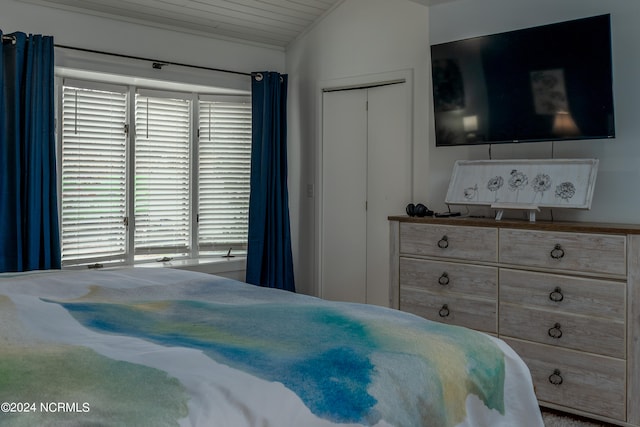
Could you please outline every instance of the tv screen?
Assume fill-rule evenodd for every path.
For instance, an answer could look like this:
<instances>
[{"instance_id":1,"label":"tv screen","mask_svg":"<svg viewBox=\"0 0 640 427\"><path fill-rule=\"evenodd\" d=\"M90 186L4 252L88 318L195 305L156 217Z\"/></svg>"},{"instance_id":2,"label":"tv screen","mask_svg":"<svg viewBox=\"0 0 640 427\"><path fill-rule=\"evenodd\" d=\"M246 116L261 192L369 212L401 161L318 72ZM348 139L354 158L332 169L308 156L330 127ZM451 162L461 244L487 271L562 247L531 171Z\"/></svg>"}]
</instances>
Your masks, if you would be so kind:
<instances>
[{"instance_id":1,"label":"tv screen","mask_svg":"<svg viewBox=\"0 0 640 427\"><path fill-rule=\"evenodd\" d=\"M440 44L431 45L433 94L435 121L436 146L608 138L615 137L612 81L610 15L592 17Z\"/></svg>"}]
</instances>

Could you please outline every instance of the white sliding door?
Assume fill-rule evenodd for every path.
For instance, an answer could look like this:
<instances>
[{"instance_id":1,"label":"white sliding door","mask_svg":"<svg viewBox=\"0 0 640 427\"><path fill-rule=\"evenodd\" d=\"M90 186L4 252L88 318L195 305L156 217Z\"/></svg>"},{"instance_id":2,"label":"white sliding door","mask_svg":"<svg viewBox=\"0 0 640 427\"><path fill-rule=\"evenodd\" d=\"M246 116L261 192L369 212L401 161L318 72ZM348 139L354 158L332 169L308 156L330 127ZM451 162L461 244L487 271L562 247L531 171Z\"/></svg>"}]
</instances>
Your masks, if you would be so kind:
<instances>
[{"instance_id":1,"label":"white sliding door","mask_svg":"<svg viewBox=\"0 0 640 427\"><path fill-rule=\"evenodd\" d=\"M323 99L322 195L320 270L320 295L327 299L366 303L389 306L389 235L388 216L401 213L411 198L412 161L411 156L411 109L407 83L397 83L388 85L359 89L324 92Z\"/></svg>"}]
</instances>

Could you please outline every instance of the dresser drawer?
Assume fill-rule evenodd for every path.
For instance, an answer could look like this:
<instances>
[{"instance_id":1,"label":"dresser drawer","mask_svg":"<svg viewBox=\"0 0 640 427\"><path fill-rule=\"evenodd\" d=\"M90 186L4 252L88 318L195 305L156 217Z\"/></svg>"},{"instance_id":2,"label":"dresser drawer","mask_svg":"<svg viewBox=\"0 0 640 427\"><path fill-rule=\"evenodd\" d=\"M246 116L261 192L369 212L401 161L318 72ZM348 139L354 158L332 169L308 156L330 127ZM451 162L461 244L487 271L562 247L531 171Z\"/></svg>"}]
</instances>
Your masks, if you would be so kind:
<instances>
[{"instance_id":1,"label":"dresser drawer","mask_svg":"<svg viewBox=\"0 0 640 427\"><path fill-rule=\"evenodd\" d=\"M599 280L581 277L505 269L500 269L500 302L531 306L544 309L560 311L592 317L606 318L618 321L624 322L626 309L626 283L621 281Z\"/></svg>"},{"instance_id":2,"label":"dresser drawer","mask_svg":"<svg viewBox=\"0 0 640 427\"><path fill-rule=\"evenodd\" d=\"M498 232L496 228L473 227L407 223L400 223L400 254L406 254L453 258L474 261L497 262L497 238Z\"/></svg>"},{"instance_id":3,"label":"dresser drawer","mask_svg":"<svg viewBox=\"0 0 640 427\"><path fill-rule=\"evenodd\" d=\"M624 360L615 359L593 355L516 340L506 339L504 340L520 355L530 369L537 397L542 402L548 402L570 408L575 408L598 415L620 420L626 420L625 389L626 368Z\"/></svg>"},{"instance_id":4,"label":"dresser drawer","mask_svg":"<svg viewBox=\"0 0 640 427\"><path fill-rule=\"evenodd\" d=\"M595 353L608 356L625 358L625 342L626 330L624 320L618 321L599 318L595 318L545 310L535 309L517 305L508 304L501 301L499 309L499 318L500 324L499 335L529 340L550 345Z\"/></svg>"},{"instance_id":5,"label":"dresser drawer","mask_svg":"<svg viewBox=\"0 0 640 427\"><path fill-rule=\"evenodd\" d=\"M621 235L611 235L580 233L572 233L507 229L501 229L499 235L499 259L501 263L587 273L598 273L624 276L626 272L626 237Z\"/></svg>"},{"instance_id":6,"label":"dresser drawer","mask_svg":"<svg viewBox=\"0 0 640 427\"><path fill-rule=\"evenodd\" d=\"M497 303L495 299L487 299L467 297L452 294L446 295L433 293L410 287L401 287L400 292L400 310L421 316L427 319L444 323L467 327L495 334L497 333Z\"/></svg>"},{"instance_id":7,"label":"dresser drawer","mask_svg":"<svg viewBox=\"0 0 640 427\"><path fill-rule=\"evenodd\" d=\"M422 288L430 292L441 293L453 292L487 298L497 299L497 281L498 271L497 267L493 267L438 261L400 257L400 282L403 287L407 286L417 288Z\"/></svg>"}]
</instances>

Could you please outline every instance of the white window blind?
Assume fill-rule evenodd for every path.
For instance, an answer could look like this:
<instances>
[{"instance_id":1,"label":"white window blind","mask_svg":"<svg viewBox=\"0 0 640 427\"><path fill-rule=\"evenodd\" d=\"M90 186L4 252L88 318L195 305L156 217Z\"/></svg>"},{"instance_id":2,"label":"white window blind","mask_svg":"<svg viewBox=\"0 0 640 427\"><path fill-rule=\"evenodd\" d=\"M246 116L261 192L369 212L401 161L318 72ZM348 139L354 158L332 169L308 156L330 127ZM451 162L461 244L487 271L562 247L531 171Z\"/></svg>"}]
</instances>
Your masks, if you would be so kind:
<instances>
[{"instance_id":1,"label":"white window blind","mask_svg":"<svg viewBox=\"0 0 640 427\"><path fill-rule=\"evenodd\" d=\"M158 254L169 256L188 254L190 241L190 154L191 100L154 96L138 93L135 103L135 253L138 259L139 255Z\"/></svg>"},{"instance_id":2,"label":"white window blind","mask_svg":"<svg viewBox=\"0 0 640 427\"><path fill-rule=\"evenodd\" d=\"M124 260L126 253L125 203L126 199L126 138L125 127L127 111L127 91L110 91L64 85L62 90L61 173L61 237L63 265L86 262Z\"/></svg>"},{"instance_id":3,"label":"white window blind","mask_svg":"<svg viewBox=\"0 0 640 427\"><path fill-rule=\"evenodd\" d=\"M252 126L250 97L206 98L202 97L199 103L199 160L198 165L199 197L198 214L199 250L203 252L211 251L246 250L248 222L251 151L251 136Z\"/></svg>"},{"instance_id":4,"label":"white window blind","mask_svg":"<svg viewBox=\"0 0 640 427\"><path fill-rule=\"evenodd\" d=\"M152 259L191 257L224 253L231 249L236 253L246 250L247 238L251 151L251 105L249 96L214 96L162 91L64 78L60 89L59 134L61 240L63 265L125 264Z\"/></svg>"}]
</instances>

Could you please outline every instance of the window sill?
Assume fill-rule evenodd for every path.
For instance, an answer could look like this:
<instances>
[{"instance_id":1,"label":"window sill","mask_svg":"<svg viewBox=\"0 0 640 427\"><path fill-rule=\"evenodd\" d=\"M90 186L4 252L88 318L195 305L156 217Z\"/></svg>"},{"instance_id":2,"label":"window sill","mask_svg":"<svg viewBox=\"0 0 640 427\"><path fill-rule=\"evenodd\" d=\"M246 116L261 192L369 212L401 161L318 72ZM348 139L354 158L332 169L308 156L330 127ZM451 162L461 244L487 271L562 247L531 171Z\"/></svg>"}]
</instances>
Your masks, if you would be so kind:
<instances>
[{"instance_id":1,"label":"window sill","mask_svg":"<svg viewBox=\"0 0 640 427\"><path fill-rule=\"evenodd\" d=\"M152 268L156 268L160 267L182 269L229 277L237 279L241 276L244 281L244 274L246 267L246 256L236 256L231 258L221 257L205 257L194 259L185 259L173 260L165 262L151 262L136 264L135 267Z\"/></svg>"},{"instance_id":2,"label":"window sill","mask_svg":"<svg viewBox=\"0 0 640 427\"><path fill-rule=\"evenodd\" d=\"M103 269L114 269L126 267L143 268L171 268L187 270L221 276L244 282L246 273L246 255L229 257L228 258L220 256L207 256L199 258L173 260L164 262L156 261L140 262L133 265L127 265L123 264L117 265L104 265ZM65 266L62 270L78 270L87 269L88 265L76 265L72 266Z\"/></svg>"}]
</instances>

